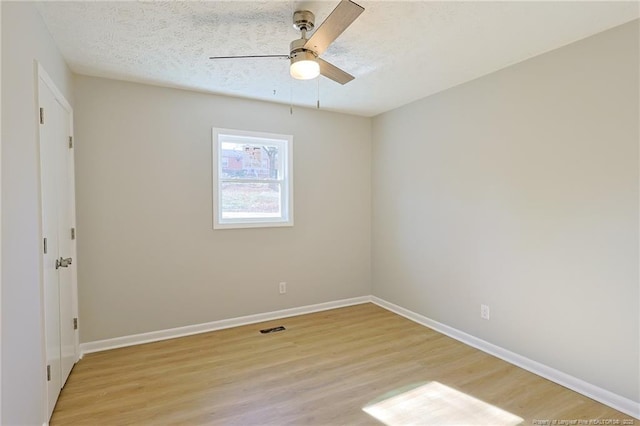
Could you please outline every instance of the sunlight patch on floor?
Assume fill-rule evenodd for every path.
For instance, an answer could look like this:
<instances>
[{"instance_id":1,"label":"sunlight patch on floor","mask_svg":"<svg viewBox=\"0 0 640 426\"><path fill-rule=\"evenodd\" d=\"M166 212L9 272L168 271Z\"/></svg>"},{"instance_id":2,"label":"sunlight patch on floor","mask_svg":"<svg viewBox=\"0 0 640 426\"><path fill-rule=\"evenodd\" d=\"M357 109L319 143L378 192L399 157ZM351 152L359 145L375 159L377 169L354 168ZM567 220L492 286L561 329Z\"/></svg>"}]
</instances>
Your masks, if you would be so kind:
<instances>
[{"instance_id":1,"label":"sunlight patch on floor","mask_svg":"<svg viewBox=\"0 0 640 426\"><path fill-rule=\"evenodd\" d=\"M430 382L425 384L397 390L390 395L388 394L364 407L363 411L389 426L428 425L474 425L513 426L523 424L525 420L513 414L437 382Z\"/></svg>"}]
</instances>

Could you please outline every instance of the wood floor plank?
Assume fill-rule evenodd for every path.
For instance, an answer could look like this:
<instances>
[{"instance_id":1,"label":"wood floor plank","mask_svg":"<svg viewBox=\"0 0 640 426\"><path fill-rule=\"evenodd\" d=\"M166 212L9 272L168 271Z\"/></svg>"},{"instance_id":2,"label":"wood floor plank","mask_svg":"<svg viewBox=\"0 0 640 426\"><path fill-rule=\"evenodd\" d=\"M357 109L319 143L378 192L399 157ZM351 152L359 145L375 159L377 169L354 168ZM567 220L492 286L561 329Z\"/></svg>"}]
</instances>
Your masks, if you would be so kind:
<instances>
[{"instance_id":1,"label":"wood floor plank","mask_svg":"<svg viewBox=\"0 0 640 426\"><path fill-rule=\"evenodd\" d=\"M523 424L531 424L535 420L582 420L611 419L634 422L632 418L579 394L371 304L354 306L148 344L118 349L87 355L75 366L61 395L51 420L52 425L379 425L380 421L363 411L364 407L377 402L385 395L409 395L411 389L418 389L413 395L435 381L460 396L459 401L444 401L449 407L469 396L521 419ZM400 424L427 424L435 407L421 406L411 412L402 412ZM261 335L259 329L285 325L286 331ZM446 408L439 419L438 424L446 424Z\"/></svg>"}]
</instances>

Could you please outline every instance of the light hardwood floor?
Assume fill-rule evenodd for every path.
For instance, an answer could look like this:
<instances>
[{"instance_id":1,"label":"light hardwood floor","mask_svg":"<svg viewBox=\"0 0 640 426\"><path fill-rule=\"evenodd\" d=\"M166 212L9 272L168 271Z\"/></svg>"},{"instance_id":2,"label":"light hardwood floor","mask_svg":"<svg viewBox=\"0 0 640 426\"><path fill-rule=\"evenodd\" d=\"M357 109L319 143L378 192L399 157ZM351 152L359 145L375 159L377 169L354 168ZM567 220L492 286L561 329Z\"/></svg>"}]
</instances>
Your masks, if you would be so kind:
<instances>
[{"instance_id":1,"label":"light hardwood floor","mask_svg":"<svg viewBox=\"0 0 640 426\"><path fill-rule=\"evenodd\" d=\"M51 420L51 425L342 425L382 424L362 409L389 395L398 395L417 386L418 398L412 406L394 402L400 417L388 412L388 424L445 424L454 417L442 406L457 406L460 414L471 397L493 410L499 409L529 425L546 420L576 420L611 419L623 424L640 424L637 420L581 395L371 304L354 306L148 344L86 355L75 367L61 395ZM449 393L440 393L428 400L418 394L434 382ZM259 329L284 325L287 331L260 335ZM496 424L487 417L484 422L475 418L476 424Z\"/></svg>"}]
</instances>

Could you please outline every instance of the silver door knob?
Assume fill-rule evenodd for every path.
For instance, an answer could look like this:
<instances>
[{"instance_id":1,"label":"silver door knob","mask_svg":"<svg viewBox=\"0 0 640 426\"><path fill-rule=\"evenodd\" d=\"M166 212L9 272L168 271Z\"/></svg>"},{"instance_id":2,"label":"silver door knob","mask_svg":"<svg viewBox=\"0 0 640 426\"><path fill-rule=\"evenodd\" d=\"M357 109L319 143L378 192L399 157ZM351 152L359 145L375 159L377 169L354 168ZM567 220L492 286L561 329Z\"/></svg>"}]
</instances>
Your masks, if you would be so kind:
<instances>
[{"instance_id":1,"label":"silver door knob","mask_svg":"<svg viewBox=\"0 0 640 426\"><path fill-rule=\"evenodd\" d=\"M57 259L56 262L55 268L58 269L61 267L65 267L65 268L72 264L72 258L64 258L60 257L60 259Z\"/></svg>"}]
</instances>

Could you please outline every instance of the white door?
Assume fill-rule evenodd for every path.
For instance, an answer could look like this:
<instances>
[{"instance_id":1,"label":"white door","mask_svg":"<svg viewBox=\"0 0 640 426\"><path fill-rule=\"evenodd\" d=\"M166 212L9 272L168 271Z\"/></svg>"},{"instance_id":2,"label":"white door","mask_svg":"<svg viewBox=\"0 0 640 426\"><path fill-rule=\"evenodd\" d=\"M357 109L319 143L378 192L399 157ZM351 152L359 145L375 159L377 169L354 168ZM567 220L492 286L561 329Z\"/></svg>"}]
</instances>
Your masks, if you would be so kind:
<instances>
[{"instance_id":1,"label":"white door","mask_svg":"<svg viewBox=\"0 0 640 426\"><path fill-rule=\"evenodd\" d=\"M76 325L74 321L76 317L74 283L76 267L73 262L76 260L74 238L75 240L75 206L73 168L73 153L70 142L71 133L70 124L70 114L61 104L57 103L55 119L62 125L56 145L57 179L58 233L58 257L70 259L71 263L65 262L58 270L58 277L60 301L60 310L61 374L61 387L64 385L76 360Z\"/></svg>"},{"instance_id":2,"label":"white door","mask_svg":"<svg viewBox=\"0 0 640 426\"><path fill-rule=\"evenodd\" d=\"M41 189L43 246L43 281L46 363L48 403L48 418L50 418L61 389L77 359L76 302L75 270L75 206L73 168L73 153L70 147L71 127L71 110L69 105L59 93L44 71L39 68L40 146Z\"/></svg>"}]
</instances>

